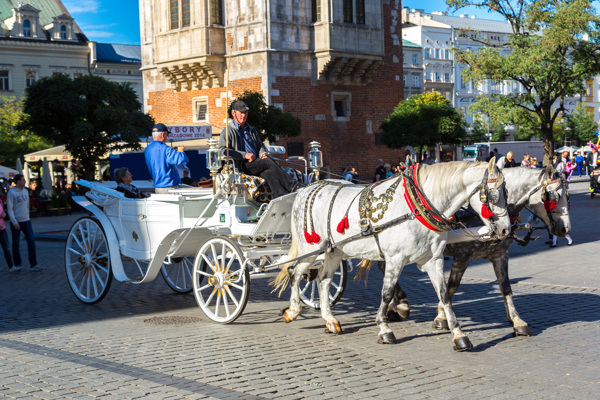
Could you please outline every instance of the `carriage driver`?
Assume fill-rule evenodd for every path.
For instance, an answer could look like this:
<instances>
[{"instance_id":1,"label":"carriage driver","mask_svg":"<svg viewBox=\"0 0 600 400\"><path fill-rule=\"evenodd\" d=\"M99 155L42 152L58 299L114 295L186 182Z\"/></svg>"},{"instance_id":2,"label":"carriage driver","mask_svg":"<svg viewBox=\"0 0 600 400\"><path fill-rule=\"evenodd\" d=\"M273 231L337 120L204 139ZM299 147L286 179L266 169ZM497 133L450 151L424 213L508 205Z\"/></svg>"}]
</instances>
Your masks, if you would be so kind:
<instances>
[{"instance_id":1,"label":"carriage driver","mask_svg":"<svg viewBox=\"0 0 600 400\"><path fill-rule=\"evenodd\" d=\"M249 109L245 102L238 100L232 104L232 115L233 119L228 127L229 145L229 156L235 160L236 166L249 175L259 176L265 180L271 189L274 199L294 191L298 187L299 182L293 179L288 175L272 160L267 155L265 146L260 139L256 129L247 123ZM220 137L219 148L223 150L226 148L226 130L222 130Z\"/></svg>"},{"instance_id":2,"label":"carriage driver","mask_svg":"<svg viewBox=\"0 0 600 400\"><path fill-rule=\"evenodd\" d=\"M166 144L169 133L168 129L163 123L159 123L154 126L152 131L153 141L146 148L144 153L147 166L152 175L153 180L156 193L168 193L169 189L178 188L181 180L178 172L176 166L189 162L187 155L184 152L185 146L180 146L175 150Z\"/></svg>"}]
</instances>

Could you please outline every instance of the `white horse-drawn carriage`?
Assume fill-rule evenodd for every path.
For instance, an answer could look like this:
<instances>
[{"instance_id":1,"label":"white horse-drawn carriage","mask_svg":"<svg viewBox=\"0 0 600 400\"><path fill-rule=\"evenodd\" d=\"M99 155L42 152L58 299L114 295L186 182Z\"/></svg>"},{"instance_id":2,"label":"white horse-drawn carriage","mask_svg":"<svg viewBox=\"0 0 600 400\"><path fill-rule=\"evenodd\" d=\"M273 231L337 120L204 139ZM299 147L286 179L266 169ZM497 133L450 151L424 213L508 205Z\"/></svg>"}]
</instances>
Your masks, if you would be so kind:
<instances>
[{"instance_id":1,"label":"white horse-drawn carriage","mask_svg":"<svg viewBox=\"0 0 600 400\"><path fill-rule=\"evenodd\" d=\"M214 321L224 323L232 322L242 313L247 303L251 277L263 275L287 255L291 240L290 214L296 192L267 202L257 202L255 181L235 171L231 162L227 173L218 172L223 158L218 149L216 140L211 140L207 157L207 164L216 183L212 188L189 188L173 189L167 194L153 194L145 199L128 199L124 194L99 183L80 181L76 183L89 188L89 192L73 199L91 214L75 222L68 235L65 258L66 272L72 290L80 301L91 304L101 301L106 296L114 276L120 282L135 284L152 282L160 272L169 286L177 292L186 293L193 291L198 304L205 314ZM307 305L318 308L320 303L315 282L316 273L309 273L302 288L302 299ZM332 305L340 298L346 284L347 268L345 263L341 263L329 295ZM321 154L318 143L312 142L309 156L310 166L317 174L322 165ZM315 270L321 264L315 262Z\"/></svg>"}]
</instances>

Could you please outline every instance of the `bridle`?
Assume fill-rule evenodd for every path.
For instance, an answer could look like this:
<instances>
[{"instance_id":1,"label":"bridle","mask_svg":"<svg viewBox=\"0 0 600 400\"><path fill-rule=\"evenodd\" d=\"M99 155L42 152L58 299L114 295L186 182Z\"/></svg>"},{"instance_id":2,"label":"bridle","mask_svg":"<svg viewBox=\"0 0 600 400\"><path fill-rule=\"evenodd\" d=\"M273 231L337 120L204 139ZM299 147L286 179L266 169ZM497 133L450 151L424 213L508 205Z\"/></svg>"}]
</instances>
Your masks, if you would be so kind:
<instances>
[{"instance_id":1,"label":"bridle","mask_svg":"<svg viewBox=\"0 0 600 400\"><path fill-rule=\"evenodd\" d=\"M480 185L473 191L475 192L479 187L479 198L488 211L486 211L482 206L482 216L488 220L491 216L502 216L507 212L497 213L493 212L490 205L496 205L500 200L501 190L504 194L505 202L508 197L508 193L505 182L503 178L489 178L489 171L486 169L484 176ZM490 188L490 184L493 184L494 182L496 187ZM497 184L499 179L501 179L501 183Z\"/></svg>"},{"instance_id":2,"label":"bridle","mask_svg":"<svg viewBox=\"0 0 600 400\"><path fill-rule=\"evenodd\" d=\"M555 174L552 180L545 180L531 190L528 195L528 198L540 190L542 190L541 197L550 225L551 230L555 230L556 223L552 215L557 214L561 216L566 214L565 212L557 211L561 196L557 190L562 189L567 199L567 206L570 210L570 201L568 191L566 190L564 176ZM549 190L549 186L557 183L561 184L554 190Z\"/></svg>"}]
</instances>

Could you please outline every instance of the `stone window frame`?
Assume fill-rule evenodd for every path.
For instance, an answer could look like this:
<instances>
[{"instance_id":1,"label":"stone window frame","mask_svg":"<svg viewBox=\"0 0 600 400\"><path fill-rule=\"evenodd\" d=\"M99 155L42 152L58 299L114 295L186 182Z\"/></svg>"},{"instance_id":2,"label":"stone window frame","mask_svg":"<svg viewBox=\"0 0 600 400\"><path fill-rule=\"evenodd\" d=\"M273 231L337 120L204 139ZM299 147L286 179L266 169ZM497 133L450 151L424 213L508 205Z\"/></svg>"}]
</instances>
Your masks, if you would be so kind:
<instances>
[{"instance_id":1,"label":"stone window frame","mask_svg":"<svg viewBox=\"0 0 600 400\"><path fill-rule=\"evenodd\" d=\"M224 25L223 14L223 0L211 0L210 3L210 12L211 24L223 26Z\"/></svg>"},{"instance_id":2,"label":"stone window frame","mask_svg":"<svg viewBox=\"0 0 600 400\"><path fill-rule=\"evenodd\" d=\"M342 0L342 20L344 23L348 23L360 25L365 25L366 21L365 0Z\"/></svg>"},{"instance_id":3,"label":"stone window frame","mask_svg":"<svg viewBox=\"0 0 600 400\"><path fill-rule=\"evenodd\" d=\"M333 121L340 122L346 122L350 120L351 112L351 92L332 91L331 94L331 113ZM341 111L342 109L344 115L338 115L339 107L341 101L342 106Z\"/></svg>"},{"instance_id":4,"label":"stone window frame","mask_svg":"<svg viewBox=\"0 0 600 400\"><path fill-rule=\"evenodd\" d=\"M32 23L30 19L24 19L22 24L23 26L23 36L26 37L32 37Z\"/></svg>"},{"instance_id":5,"label":"stone window frame","mask_svg":"<svg viewBox=\"0 0 600 400\"><path fill-rule=\"evenodd\" d=\"M170 29L178 29L180 28L179 23L179 0L169 0L169 5L170 25Z\"/></svg>"},{"instance_id":6,"label":"stone window frame","mask_svg":"<svg viewBox=\"0 0 600 400\"><path fill-rule=\"evenodd\" d=\"M67 29L66 25L62 24L61 23L59 30L59 35L60 39L65 40L67 39Z\"/></svg>"},{"instance_id":7,"label":"stone window frame","mask_svg":"<svg viewBox=\"0 0 600 400\"><path fill-rule=\"evenodd\" d=\"M414 53L413 55L412 53L412 63L414 64L418 63L418 54Z\"/></svg>"},{"instance_id":8,"label":"stone window frame","mask_svg":"<svg viewBox=\"0 0 600 400\"><path fill-rule=\"evenodd\" d=\"M192 98L192 103L193 123L209 123L209 105L208 96L200 96ZM200 109L201 106L205 106L206 110L205 111L205 119L199 119L198 117Z\"/></svg>"},{"instance_id":9,"label":"stone window frame","mask_svg":"<svg viewBox=\"0 0 600 400\"><path fill-rule=\"evenodd\" d=\"M32 85L37 81L38 77L38 71L34 69L26 69L25 72L25 79L26 87L30 87Z\"/></svg>"},{"instance_id":10,"label":"stone window frame","mask_svg":"<svg viewBox=\"0 0 600 400\"><path fill-rule=\"evenodd\" d=\"M0 81L0 92L5 91L12 91L12 73L11 69L6 67L0 66L0 74L1 72Z\"/></svg>"},{"instance_id":11,"label":"stone window frame","mask_svg":"<svg viewBox=\"0 0 600 400\"><path fill-rule=\"evenodd\" d=\"M420 88L420 85L419 76L413 76L412 79L412 87L415 88Z\"/></svg>"}]
</instances>

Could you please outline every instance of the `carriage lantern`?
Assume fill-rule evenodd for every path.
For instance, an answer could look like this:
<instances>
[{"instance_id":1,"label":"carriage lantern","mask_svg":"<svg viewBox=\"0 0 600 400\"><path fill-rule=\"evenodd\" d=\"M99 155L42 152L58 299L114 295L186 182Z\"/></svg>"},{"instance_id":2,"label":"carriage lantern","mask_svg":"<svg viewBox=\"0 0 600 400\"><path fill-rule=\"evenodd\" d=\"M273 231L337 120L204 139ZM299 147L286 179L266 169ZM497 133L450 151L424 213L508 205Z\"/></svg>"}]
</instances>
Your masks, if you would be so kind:
<instances>
[{"instance_id":1,"label":"carriage lantern","mask_svg":"<svg viewBox=\"0 0 600 400\"><path fill-rule=\"evenodd\" d=\"M315 171L315 176L318 181L319 178L319 172L323 165L322 157L322 153L319 149L320 147L320 143L316 141L312 141L309 145L311 149L309 152L309 167Z\"/></svg>"},{"instance_id":2,"label":"carriage lantern","mask_svg":"<svg viewBox=\"0 0 600 400\"><path fill-rule=\"evenodd\" d=\"M213 138L208 140L209 148L207 151L206 160L207 168L209 170L214 183L219 169L221 165L219 158L218 140ZM213 193L215 192L216 188L213 182Z\"/></svg>"}]
</instances>

